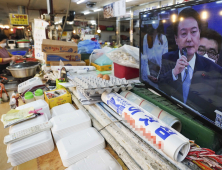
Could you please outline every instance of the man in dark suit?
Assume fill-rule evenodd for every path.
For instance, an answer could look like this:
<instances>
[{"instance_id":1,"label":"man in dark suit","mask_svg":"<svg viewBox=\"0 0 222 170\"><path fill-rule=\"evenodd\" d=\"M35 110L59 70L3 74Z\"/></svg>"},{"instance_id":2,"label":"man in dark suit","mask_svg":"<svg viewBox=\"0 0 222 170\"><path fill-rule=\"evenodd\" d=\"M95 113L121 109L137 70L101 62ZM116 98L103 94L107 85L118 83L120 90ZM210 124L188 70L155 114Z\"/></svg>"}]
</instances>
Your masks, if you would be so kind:
<instances>
[{"instance_id":1,"label":"man in dark suit","mask_svg":"<svg viewBox=\"0 0 222 170\"><path fill-rule=\"evenodd\" d=\"M208 95L216 95L217 88L222 79L222 68L213 62L208 59L201 56L196 53L198 49L200 41L201 23L199 14L195 10L191 8L186 8L179 13L178 20L174 25L174 34L176 43L179 49L175 51L167 53L162 56L162 63L160 75L158 80L159 84L159 88L168 95L175 98L180 101L184 103L203 114L213 121L215 120L215 114L214 112L217 108L213 102L209 101ZM184 47L187 51L186 57L184 56L182 50Z\"/></svg>"}]
</instances>

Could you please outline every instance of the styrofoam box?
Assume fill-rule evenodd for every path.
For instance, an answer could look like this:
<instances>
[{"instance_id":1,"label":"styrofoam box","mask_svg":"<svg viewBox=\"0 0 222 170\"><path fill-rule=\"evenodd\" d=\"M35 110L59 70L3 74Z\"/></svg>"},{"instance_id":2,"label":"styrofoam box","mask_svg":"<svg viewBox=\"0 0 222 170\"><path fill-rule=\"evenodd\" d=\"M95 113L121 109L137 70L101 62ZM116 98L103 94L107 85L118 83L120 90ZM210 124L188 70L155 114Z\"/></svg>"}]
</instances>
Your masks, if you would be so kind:
<instances>
[{"instance_id":1,"label":"styrofoam box","mask_svg":"<svg viewBox=\"0 0 222 170\"><path fill-rule=\"evenodd\" d=\"M51 110L52 116L53 117L63 114L70 113L74 112L76 109L73 105L69 103L65 103L65 104L60 105L52 108Z\"/></svg>"},{"instance_id":2,"label":"styrofoam box","mask_svg":"<svg viewBox=\"0 0 222 170\"><path fill-rule=\"evenodd\" d=\"M51 152L54 150L54 145L50 130L46 131L44 131L34 135L21 140L11 144L9 144L8 143L6 152L8 157L8 161L12 163L11 164L12 166L16 166L26 162L30 160L34 159Z\"/></svg>"},{"instance_id":3,"label":"styrofoam box","mask_svg":"<svg viewBox=\"0 0 222 170\"><path fill-rule=\"evenodd\" d=\"M47 115L48 119L51 119L51 116L48 103L46 101L39 99L41 100L34 101L18 107L16 109L20 110L25 108L34 107L35 110L38 109L42 108L43 109L39 111L39 113L43 113Z\"/></svg>"},{"instance_id":4,"label":"styrofoam box","mask_svg":"<svg viewBox=\"0 0 222 170\"><path fill-rule=\"evenodd\" d=\"M97 152L92 154L85 158L70 166L65 170L122 170L122 168L121 166L116 159L112 157L112 156L107 150L103 149L98 151Z\"/></svg>"},{"instance_id":5,"label":"styrofoam box","mask_svg":"<svg viewBox=\"0 0 222 170\"><path fill-rule=\"evenodd\" d=\"M105 141L104 139L98 131L94 128L90 127L90 128L77 132L58 141L56 145L57 145L58 150L64 166L67 167L77 162L93 153L97 152L97 151L105 148Z\"/></svg>"},{"instance_id":6,"label":"styrofoam box","mask_svg":"<svg viewBox=\"0 0 222 170\"><path fill-rule=\"evenodd\" d=\"M69 113L57 116L54 117L50 120L53 125L52 130L51 128L55 142L56 143L61 139L74 133L88 128L91 127L91 120L89 116L81 110L76 110L72 113Z\"/></svg>"}]
</instances>

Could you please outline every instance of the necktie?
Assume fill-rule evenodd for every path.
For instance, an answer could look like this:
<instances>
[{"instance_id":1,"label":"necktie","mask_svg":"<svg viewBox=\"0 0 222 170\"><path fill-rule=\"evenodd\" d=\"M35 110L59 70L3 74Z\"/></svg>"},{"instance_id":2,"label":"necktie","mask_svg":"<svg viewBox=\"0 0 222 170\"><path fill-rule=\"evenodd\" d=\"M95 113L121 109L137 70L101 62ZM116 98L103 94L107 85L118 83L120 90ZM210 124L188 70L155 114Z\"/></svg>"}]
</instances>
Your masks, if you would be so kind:
<instances>
[{"instance_id":1,"label":"necktie","mask_svg":"<svg viewBox=\"0 0 222 170\"><path fill-rule=\"evenodd\" d=\"M190 65L188 65L187 68L187 70L185 70L185 73L183 77L184 78L183 83L182 87L183 85L183 95L184 103L188 102L187 101L188 96L189 92L189 90L191 82L190 76L189 72L191 68L190 69Z\"/></svg>"}]
</instances>

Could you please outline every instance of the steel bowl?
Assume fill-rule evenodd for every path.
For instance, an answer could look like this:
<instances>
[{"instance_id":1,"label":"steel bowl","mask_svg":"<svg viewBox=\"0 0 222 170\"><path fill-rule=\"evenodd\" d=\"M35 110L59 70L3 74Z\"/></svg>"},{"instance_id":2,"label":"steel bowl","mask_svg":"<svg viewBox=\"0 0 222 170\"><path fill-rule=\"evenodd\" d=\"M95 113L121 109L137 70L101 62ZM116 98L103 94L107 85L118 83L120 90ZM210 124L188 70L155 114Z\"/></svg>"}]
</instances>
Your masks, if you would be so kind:
<instances>
[{"instance_id":1,"label":"steel bowl","mask_svg":"<svg viewBox=\"0 0 222 170\"><path fill-rule=\"evenodd\" d=\"M31 77L35 76L35 75L37 72L37 68L40 68L40 63L38 62L29 62L23 61L25 62L14 64L12 65L7 67L6 69L9 70L14 78L22 78Z\"/></svg>"}]
</instances>

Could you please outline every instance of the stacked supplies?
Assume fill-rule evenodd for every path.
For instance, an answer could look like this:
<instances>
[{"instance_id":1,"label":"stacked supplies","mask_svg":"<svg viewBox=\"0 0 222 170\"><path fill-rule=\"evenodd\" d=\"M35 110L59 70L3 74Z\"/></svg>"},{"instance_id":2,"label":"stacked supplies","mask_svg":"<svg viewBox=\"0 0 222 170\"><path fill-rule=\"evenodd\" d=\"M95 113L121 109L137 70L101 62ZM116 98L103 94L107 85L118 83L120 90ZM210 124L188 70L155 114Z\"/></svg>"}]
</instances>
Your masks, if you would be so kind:
<instances>
[{"instance_id":1,"label":"stacked supplies","mask_svg":"<svg viewBox=\"0 0 222 170\"><path fill-rule=\"evenodd\" d=\"M22 139L13 143L8 144L6 154L7 152L8 159L12 166L16 166L23 163L41 156L53 151L54 149L54 145L50 130L46 130L48 131L43 131ZM48 121L48 117L46 113L47 112L49 112L48 104L46 102L45 105L34 105L37 101L37 104L39 100L34 102L32 102L34 107L38 108L39 106L44 108L42 109L44 109L43 115L37 117L37 118L26 121L15 125L10 127L9 134L11 135L17 132L20 132L34 126L39 125L43 123ZM17 110L28 108L31 103L27 104L17 108Z\"/></svg>"}]
</instances>

